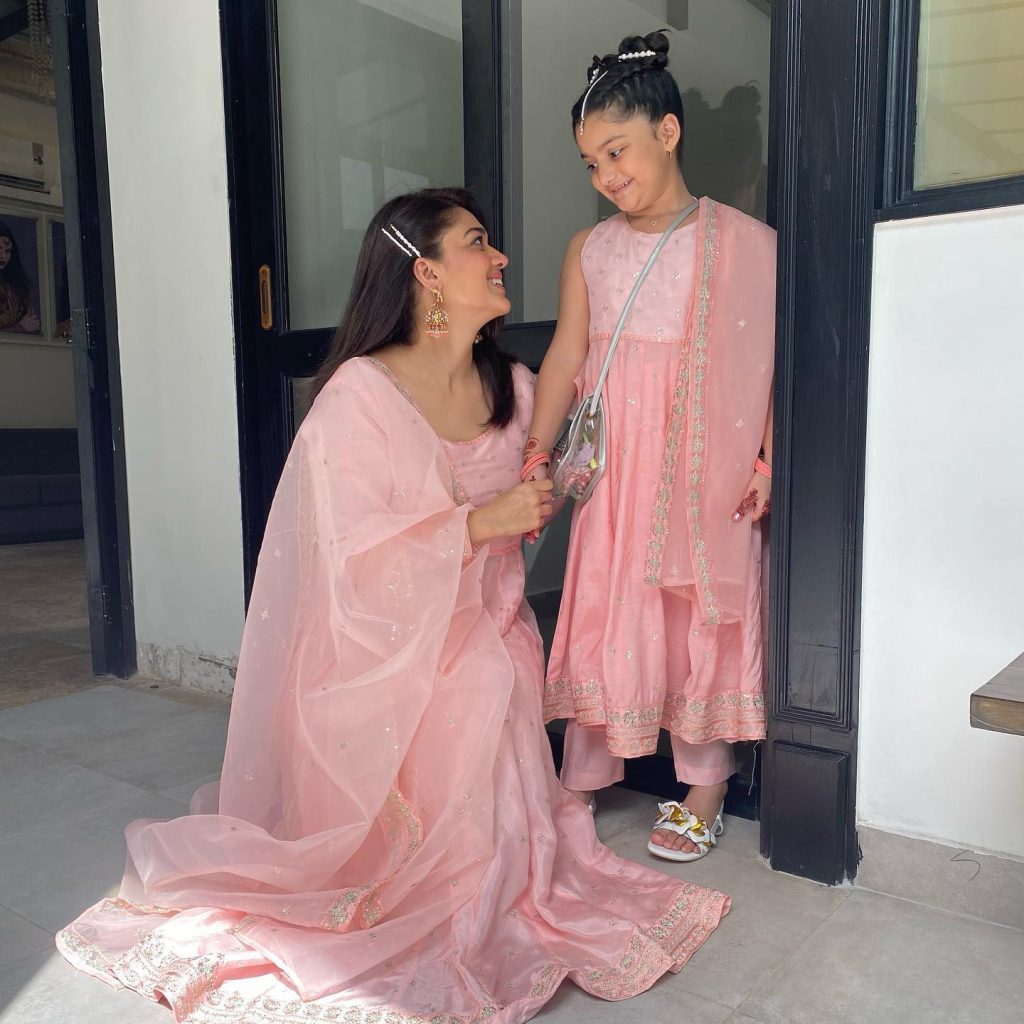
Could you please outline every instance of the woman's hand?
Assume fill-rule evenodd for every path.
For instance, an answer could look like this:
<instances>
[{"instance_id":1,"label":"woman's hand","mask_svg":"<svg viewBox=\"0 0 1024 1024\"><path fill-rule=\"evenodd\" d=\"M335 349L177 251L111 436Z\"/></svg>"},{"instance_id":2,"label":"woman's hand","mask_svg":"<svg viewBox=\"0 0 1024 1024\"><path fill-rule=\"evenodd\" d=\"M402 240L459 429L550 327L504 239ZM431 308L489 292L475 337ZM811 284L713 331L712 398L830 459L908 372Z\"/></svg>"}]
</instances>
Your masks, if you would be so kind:
<instances>
[{"instance_id":1,"label":"woman's hand","mask_svg":"<svg viewBox=\"0 0 1024 1024\"><path fill-rule=\"evenodd\" d=\"M528 479L528 482L537 481L550 481L549 464L543 463L535 468ZM525 538L528 543L533 544L539 537L544 524L543 522L538 528L525 532Z\"/></svg>"},{"instance_id":2,"label":"woman's hand","mask_svg":"<svg viewBox=\"0 0 1024 1024\"><path fill-rule=\"evenodd\" d=\"M468 517L470 540L474 547L500 537L516 537L538 530L546 517L552 513L551 495L552 483L548 480L530 480L505 492L488 504L470 513Z\"/></svg>"},{"instance_id":3,"label":"woman's hand","mask_svg":"<svg viewBox=\"0 0 1024 1024\"><path fill-rule=\"evenodd\" d=\"M737 508L733 514L733 520L739 523L747 514L751 516L752 521L758 521L770 511L771 479L755 471L746 489L746 496Z\"/></svg>"}]
</instances>

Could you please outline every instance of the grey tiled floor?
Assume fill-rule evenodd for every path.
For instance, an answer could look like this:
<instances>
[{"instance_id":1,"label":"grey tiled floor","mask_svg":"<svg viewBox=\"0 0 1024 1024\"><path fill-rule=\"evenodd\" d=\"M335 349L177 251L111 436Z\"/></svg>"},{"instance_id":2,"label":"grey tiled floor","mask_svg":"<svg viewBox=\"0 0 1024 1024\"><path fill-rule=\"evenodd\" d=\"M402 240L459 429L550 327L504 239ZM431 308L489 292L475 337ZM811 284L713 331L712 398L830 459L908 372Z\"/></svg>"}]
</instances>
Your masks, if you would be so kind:
<instances>
[{"instance_id":1,"label":"grey tiled floor","mask_svg":"<svg viewBox=\"0 0 1024 1024\"><path fill-rule=\"evenodd\" d=\"M1024 933L855 889L830 889L770 871L758 857L755 824L730 818L722 845L701 863L664 868L731 893L734 907L713 938L678 976L666 978L645 995L625 1003L604 1004L567 985L538 1017L549 1024L576 1022L733 1022L740 1024L875 1024L880 1020L1008 1024L1024 1020ZM184 813L189 792L215 772L223 742L226 703L205 697L206 708L123 687L102 685L74 694L35 702L0 713L0 1024L48 1024L52 1022L172 1022L168 1010L75 973L52 950L52 933L89 904L115 889L124 864L122 826L137 817L166 817ZM604 794L597 821L603 839L621 855L642 861L652 798L617 788Z\"/></svg>"},{"instance_id":2,"label":"grey tiled floor","mask_svg":"<svg viewBox=\"0 0 1024 1024\"><path fill-rule=\"evenodd\" d=\"M228 707L221 698L162 689L144 681L127 686L77 677L61 687L59 663L39 670L44 692L63 694L27 702L17 663L0 662L0 694L8 682L22 695L20 705L0 710L0 1024L173 1024L169 1010L126 991L117 992L71 969L53 950L53 932L88 905L115 889L124 865L123 825L137 817L167 817L183 813L191 791L217 773ZM877 1024L880 1020L908 1024L1017 1024L1024 1021L1024 932L851 888L831 889L771 872L758 857L756 824L730 818L722 845L697 865L665 865L665 870L731 893L734 907L714 936L679 975L665 978L646 994L622 1003L603 1003L566 984L537 1019L549 1024L722 1024ZM653 799L617 788L602 795L597 824L603 839L621 855L646 862L645 839ZM20 644L31 631L33 643L49 643L39 619L24 613L16 622ZM0 611L13 600L3 592L3 561L0 557ZM0 618L0 653L4 648L3 622Z\"/></svg>"}]
</instances>

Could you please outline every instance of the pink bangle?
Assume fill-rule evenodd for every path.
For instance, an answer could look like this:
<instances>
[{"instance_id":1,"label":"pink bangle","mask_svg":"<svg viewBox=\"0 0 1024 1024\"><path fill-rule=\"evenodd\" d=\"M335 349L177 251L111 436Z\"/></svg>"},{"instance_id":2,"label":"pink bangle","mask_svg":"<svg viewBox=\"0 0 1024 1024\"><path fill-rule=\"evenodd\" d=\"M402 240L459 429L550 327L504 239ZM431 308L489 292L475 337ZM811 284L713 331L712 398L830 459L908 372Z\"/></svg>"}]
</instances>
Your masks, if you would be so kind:
<instances>
[{"instance_id":1,"label":"pink bangle","mask_svg":"<svg viewBox=\"0 0 1024 1024\"><path fill-rule=\"evenodd\" d=\"M760 456L755 459L754 467L755 471L770 480L772 477L772 469Z\"/></svg>"},{"instance_id":2,"label":"pink bangle","mask_svg":"<svg viewBox=\"0 0 1024 1024\"><path fill-rule=\"evenodd\" d=\"M535 469L541 465L550 465L550 456L545 452L539 452L528 458L524 463L521 473L521 480L525 482Z\"/></svg>"}]
</instances>

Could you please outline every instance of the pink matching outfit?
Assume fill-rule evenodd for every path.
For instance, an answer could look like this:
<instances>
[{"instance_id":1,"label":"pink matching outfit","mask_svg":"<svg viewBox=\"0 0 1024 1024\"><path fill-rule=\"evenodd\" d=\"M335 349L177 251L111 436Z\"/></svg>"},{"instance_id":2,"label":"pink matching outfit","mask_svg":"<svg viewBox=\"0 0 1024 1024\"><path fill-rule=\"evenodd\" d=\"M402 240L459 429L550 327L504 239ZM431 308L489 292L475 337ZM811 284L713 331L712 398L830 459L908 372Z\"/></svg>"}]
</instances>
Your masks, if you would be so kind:
<instances>
[{"instance_id":1,"label":"pink matching outfit","mask_svg":"<svg viewBox=\"0 0 1024 1024\"><path fill-rule=\"evenodd\" d=\"M570 718L562 779L570 789L593 790L622 779L622 758L654 753L661 727L671 734L678 778L697 785L723 781L734 771L731 742L763 738L765 725L760 588L760 528L731 519L752 475L770 400L774 330L774 232L748 216L705 199L695 222L676 230L649 274L625 326L604 393L609 435L607 472L587 504L576 511L567 562L562 603L548 667L544 701L545 719ZM595 226L584 245L581 258L590 304L590 350L577 388L581 397L592 392L624 301L659 236L635 231L621 213Z\"/></svg>"},{"instance_id":2,"label":"pink matching outfit","mask_svg":"<svg viewBox=\"0 0 1024 1024\"><path fill-rule=\"evenodd\" d=\"M57 935L58 948L72 964L110 984L168 1001L177 1020L191 1024L479 1024L516 1024L533 1016L566 977L603 999L622 999L643 991L665 972L679 971L728 910L728 897L619 858L599 843L589 811L557 783L541 715L544 658L535 620L523 598L524 562L518 539L470 548L468 511L516 483L533 402L531 374L517 366L518 417L512 425L464 444L443 443L380 364L355 358L339 368L299 430L270 514L246 623L222 778L195 795L190 815L173 821L137 821L127 828L128 866L118 898L100 901ZM629 583L614 643L647 667L661 659L673 673L699 650L726 664L743 649L714 641L665 643L688 614L688 601L675 606ZM690 696L681 712L691 738L734 734L730 715L698 713ZM586 635L576 665L604 676L603 649ZM613 378L625 408L654 384ZM606 489L585 515L617 514ZM645 346L667 369L673 347L666 341ZM637 640L626 633L637 614L654 615ZM582 707L605 713L605 704L581 693Z\"/></svg>"}]
</instances>

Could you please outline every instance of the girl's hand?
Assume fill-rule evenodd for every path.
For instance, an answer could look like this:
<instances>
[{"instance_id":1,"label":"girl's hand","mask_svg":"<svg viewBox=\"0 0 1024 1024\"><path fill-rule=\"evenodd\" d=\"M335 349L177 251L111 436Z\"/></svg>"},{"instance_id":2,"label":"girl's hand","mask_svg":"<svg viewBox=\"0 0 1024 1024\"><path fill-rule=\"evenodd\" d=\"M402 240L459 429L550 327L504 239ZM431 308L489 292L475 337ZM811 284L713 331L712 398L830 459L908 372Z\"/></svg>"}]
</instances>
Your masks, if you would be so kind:
<instances>
[{"instance_id":1,"label":"girl's hand","mask_svg":"<svg viewBox=\"0 0 1024 1024\"><path fill-rule=\"evenodd\" d=\"M21 331L25 333L38 333L41 325L39 317L35 313L30 311L18 322L18 326Z\"/></svg>"},{"instance_id":2,"label":"girl's hand","mask_svg":"<svg viewBox=\"0 0 1024 1024\"><path fill-rule=\"evenodd\" d=\"M771 479L755 472L746 488L746 495L733 514L733 520L739 523L748 513L754 523L770 512Z\"/></svg>"},{"instance_id":3,"label":"girl's hand","mask_svg":"<svg viewBox=\"0 0 1024 1024\"><path fill-rule=\"evenodd\" d=\"M539 530L545 518L552 514L551 496L552 484L550 480L530 480L503 493L490 503L469 513L468 524L471 544L477 546L499 537L516 537Z\"/></svg>"}]
</instances>

